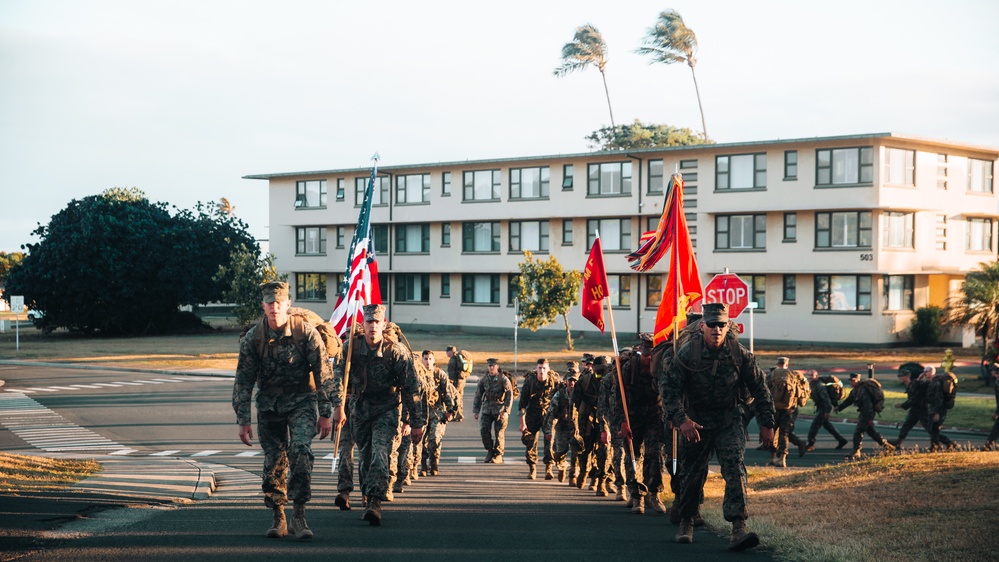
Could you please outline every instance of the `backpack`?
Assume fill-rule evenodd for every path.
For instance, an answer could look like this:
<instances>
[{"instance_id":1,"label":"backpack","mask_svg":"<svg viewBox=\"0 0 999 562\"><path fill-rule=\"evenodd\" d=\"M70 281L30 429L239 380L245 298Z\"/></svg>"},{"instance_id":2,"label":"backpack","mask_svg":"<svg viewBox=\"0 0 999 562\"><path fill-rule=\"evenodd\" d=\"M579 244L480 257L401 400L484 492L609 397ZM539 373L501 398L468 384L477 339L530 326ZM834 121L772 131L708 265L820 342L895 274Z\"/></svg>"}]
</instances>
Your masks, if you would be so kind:
<instances>
[{"instance_id":1,"label":"backpack","mask_svg":"<svg viewBox=\"0 0 999 562\"><path fill-rule=\"evenodd\" d=\"M459 377L462 380L468 378L472 374L473 366L473 360L469 357L467 353L460 349L456 354L461 362L462 368Z\"/></svg>"},{"instance_id":2,"label":"backpack","mask_svg":"<svg viewBox=\"0 0 999 562\"><path fill-rule=\"evenodd\" d=\"M808 396L803 394L800 383L796 372L783 368L777 368L773 370L768 378L767 383L770 388L774 406L777 409L785 410L801 406L803 402L807 402Z\"/></svg>"},{"instance_id":3,"label":"backpack","mask_svg":"<svg viewBox=\"0 0 999 562\"><path fill-rule=\"evenodd\" d=\"M845 388L841 380L835 375L826 375L819 377L819 380L825 388L828 394L830 399L833 403L837 403L845 398L846 394Z\"/></svg>"},{"instance_id":4,"label":"backpack","mask_svg":"<svg viewBox=\"0 0 999 562\"><path fill-rule=\"evenodd\" d=\"M517 383L516 375L505 370L501 371L501 373L504 376L510 381L512 387L512 391L513 399L519 398L520 394L520 389Z\"/></svg>"},{"instance_id":5,"label":"backpack","mask_svg":"<svg viewBox=\"0 0 999 562\"><path fill-rule=\"evenodd\" d=\"M958 379L952 372L947 372L942 374L938 374L934 377L934 381L939 385L944 397L944 405L947 410L952 409L955 404L956 394Z\"/></svg>"},{"instance_id":6,"label":"backpack","mask_svg":"<svg viewBox=\"0 0 999 562\"><path fill-rule=\"evenodd\" d=\"M875 379L863 379L858 387L865 389L870 395L875 413L881 413L884 409L884 404L885 398L881 383Z\"/></svg>"},{"instance_id":7,"label":"backpack","mask_svg":"<svg viewBox=\"0 0 999 562\"><path fill-rule=\"evenodd\" d=\"M325 321L316 313L308 309L296 307L289 307L289 322L293 341L302 357L307 357L306 350L306 343L307 339L304 327L305 322L312 324L319 334L326 347L329 359L335 359L339 357L342 347L342 343L331 323ZM264 337L268 329L266 318L262 318L256 325L253 344L258 351L260 357L264 357L268 343ZM319 382L314 374L310 381L310 386L319 387ZM243 333L249 332L248 327Z\"/></svg>"}]
</instances>

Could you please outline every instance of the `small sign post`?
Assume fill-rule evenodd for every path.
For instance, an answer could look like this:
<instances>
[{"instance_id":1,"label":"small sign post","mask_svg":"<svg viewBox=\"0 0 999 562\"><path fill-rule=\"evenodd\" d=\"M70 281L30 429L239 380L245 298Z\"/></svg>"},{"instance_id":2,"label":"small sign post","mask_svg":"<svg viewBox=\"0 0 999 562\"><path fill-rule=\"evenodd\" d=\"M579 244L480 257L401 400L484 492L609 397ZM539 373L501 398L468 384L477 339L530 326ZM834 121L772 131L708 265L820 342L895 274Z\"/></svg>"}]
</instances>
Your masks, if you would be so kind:
<instances>
[{"instance_id":1,"label":"small sign post","mask_svg":"<svg viewBox=\"0 0 999 562\"><path fill-rule=\"evenodd\" d=\"M15 315L15 338L16 344L15 348L16 356L19 352L19 313L24 310L24 297L21 295L12 295L10 299L11 309Z\"/></svg>"}]
</instances>

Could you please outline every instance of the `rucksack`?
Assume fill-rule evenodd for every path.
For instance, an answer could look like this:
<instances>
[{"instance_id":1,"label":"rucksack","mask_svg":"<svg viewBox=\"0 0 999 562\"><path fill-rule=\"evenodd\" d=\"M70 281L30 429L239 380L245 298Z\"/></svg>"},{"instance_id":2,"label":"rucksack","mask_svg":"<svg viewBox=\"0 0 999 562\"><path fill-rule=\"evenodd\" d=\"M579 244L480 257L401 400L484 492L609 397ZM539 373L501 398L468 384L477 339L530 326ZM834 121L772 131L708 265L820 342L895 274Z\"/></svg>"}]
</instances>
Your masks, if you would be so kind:
<instances>
[{"instance_id":1,"label":"rucksack","mask_svg":"<svg viewBox=\"0 0 999 562\"><path fill-rule=\"evenodd\" d=\"M952 372L947 372L942 374L938 374L934 377L934 381L939 385L944 397L944 405L947 410L952 409L955 404L958 379Z\"/></svg>"},{"instance_id":2,"label":"rucksack","mask_svg":"<svg viewBox=\"0 0 999 562\"><path fill-rule=\"evenodd\" d=\"M323 319L316 313L308 309L296 307L290 307L288 311L289 315L289 322L293 341L302 357L307 357L306 350L306 344L307 338L305 334L304 322L310 323L316 329L325 345L329 358L336 359L340 354L342 343L331 324ZM268 342L264 339L268 329L266 318L262 318L256 325L253 343L260 357L265 357ZM318 381L312 380L311 385L319 386Z\"/></svg>"},{"instance_id":3,"label":"rucksack","mask_svg":"<svg viewBox=\"0 0 999 562\"><path fill-rule=\"evenodd\" d=\"M473 367L473 360L463 350L459 350L456 355L457 355L462 366L460 375L459 376L460 379L465 379L469 377L472 373Z\"/></svg>"},{"instance_id":4,"label":"rucksack","mask_svg":"<svg viewBox=\"0 0 999 562\"><path fill-rule=\"evenodd\" d=\"M875 379L863 379L859 386L864 389L869 393L875 413L880 413L883 411L885 398L881 383Z\"/></svg>"},{"instance_id":5,"label":"rucksack","mask_svg":"<svg viewBox=\"0 0 999 562\"><path fill-rule=\"evenodd\" d=\"M783 368L775 368L768 378L768 385L770 388L773 401L775 408L785 410L802 406L807 402L808 395L804 393L799 380L799 376L796 372Z\"/></svg>"},{"instance_id":6,"label":"rucksack","mask_svg":"<svg viewBox=\"0 0 999 562\"><path fill-rule=\"evenodd\" d=\"M833 403L837 403L845 398L846 394L845 388L841 380L835 375L824 375L819 377L819 380L825 388L828 394L830 399Z\"/></svg>"},{"instance_id":7,"label":"rucksack","mask_svg":"<svg viewBox=\"0 0 999 562\"><path fill-rule=\"evenodd\" d=\"M504 370L500 372L504 376L510 381L512 387L512 391L513 399L519 398L520 394L520 389L517 383L516 375L508 371Z\"/></svg>"}]
</instances>

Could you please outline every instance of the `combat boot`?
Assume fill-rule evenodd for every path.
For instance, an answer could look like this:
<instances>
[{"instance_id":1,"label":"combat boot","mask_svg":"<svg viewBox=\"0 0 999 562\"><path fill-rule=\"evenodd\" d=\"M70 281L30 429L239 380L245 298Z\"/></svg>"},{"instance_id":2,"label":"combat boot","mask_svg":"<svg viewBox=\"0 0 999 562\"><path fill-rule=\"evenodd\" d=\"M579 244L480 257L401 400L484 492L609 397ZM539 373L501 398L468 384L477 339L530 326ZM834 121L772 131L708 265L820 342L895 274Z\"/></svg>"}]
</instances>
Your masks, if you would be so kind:
<instances>
[{"instance_id":1,"label":"combat boot","mask_svg":"<svg viewBox=\"0 0 999 562\"><path fill-rule=\"evenodd\" d=\"M772 452L771 455L770 461L768 463L769 466L779 467L780 466L776 452Z\"/></svg>"},{"instance_id":2,"label":"combat boot","mask_svg":"<svg viewBox=\"0 0 999 562\"><path fill-rule=\"evenodd\" d=\"M860 449L854 449L851 454L846 456L845 460L851 461L849 460L859 460L861 457L861 453Z\"/></svg>"},{"instance_id":3,"label":"combat boot","mask_svg":"<svg viewBox=\"0 0 999 562\"><path fill-rule=\"evenodd\" d=\"M394 501L394 494L392 490L387 490L385 496L385 502L390 502Z\"/></svg>"},{"instance_id":4,"label":"combat boot","mask_svg":"<svg viewBox=\"0 0 999 562\"><path fill-rule=\"evenodd\" d=\"M552 466L553 465L549 464L547 466L546 464L545 480L553 480L554 476Z\"/></svg>"},{"instance_id":5,"label":"combat boot","mask_svg":"<svg viewBox=\"0 0 999 562\"><path fill-rule=\"evenodd\" d=\"M339 493L336 497L334 501L335 504L340 510L345 511L350 510L349 492L344 491Z\"/></svg>"},{"instance_id":6,"label":"combat boot","mask_svg":"<svg viewBox=\"0 0 999 562\"><path fill-rule=\"evenodd\" d=\"M849 441L848 440L844 438L840 438L839 442L836 448L837 450L841 450L842 449L847 445Z\"/></svg>"},{"instance_id":7,"label":"combat boot","mask_svg":"<svg viewBox=\"0 0 999 562\"><path fill-rule=\"evenodd\" d=\"M893 453L896 449L896 447L891 443L887 440L882 440L881 444L885 453Z\"/></svg>"},{"instance_id":8,"label":"combat boot","mask_svg":"<svg viewBox=\"0 0 999 562\"><path fill-rule=\"evenodd\" d=\"M755 547L759 545L759 538L755 533L748 531L744 519L736 519L732 524L732 534L728 549L735 551L741 551L746 549Z\"/></svg>"},{"instance_id":9,"label":"combat boot","mask_svg":"<svg viewBox=\"0 0 999 562\"><path fill-rule=\"evenodd\" d=\"M691 544L693 541L693 523L691 518L682 518L679 524L679 527L675 539L677 543L686 544Z\"/></svg>"},{"instance_id":10,"label":"combat boot","mask_svg":"<svg viewBox=\"0 0 999 562\"><path fill-rule=\"evenodd\" d=\"M799 457L803 457L808 450L809 445L807 443L803 442L799 442L798 446L797 444L798 449ZM814 451L814 446L812 448Z\"/></svg>"},{"instance_id":11,"label":"combat boot","mask_svg":"<svg viewBox=\"0 0 999 562\"><path fill-rule=\"evenodd\" d=\"M984 449L986 451L996 450L996 445L995 440L988 440L985 442Z\"/></svg>"},{"instance_id":12,"label":"combat boot","mask_svg":"<svg viewBox=\"0 0 999 562\"><path fill-rule=\"evenodd\" d=\"M530 464L529 466L528 464L528 479L532 480L536 479L536 468L534 464Z\"/></svg>"},{"instance_id":13,"label":"combat boot","mask_svg":"<svg viewBox=\"0 0 999 562\"><path fill-rule=\"evenodd\" d=\"M494 464L503 464L503 458L502 454L496 454L492 459L490 462Z\"/></svg>"},{"instance_id":14,"label":"combat boot","mask_svg":"<svg viewBox=\"0 0 999 562\"><path fill-rule=\"evenodd\" d=\"M645 503L641 495L635 495L637 496L632 496L631 501L632 504L631 509L632 513L640 515L645 513Z\"/></svg>"},{"instance_id":15,"label":"combat boot","mask_svg":"<svg viewBox=\"0 0 999 562\"><path fill-rule=\"evenodd\" d=\"M651 492L645 496L645 502L646 507L651 508L655 512L661 514L666 513L666 508L664 504L657 494Z\"/></svg>"},{"instance_id":16,"label":"combat boot","mask_svg":"<svg viewBox=\"0 0 999 562\"><path fill-rule=\"evenodd\" d=\"M591 490L596 490L597 488L597 482L598 478L594 477L591 477L589 486L587 487Z\"/></svg>"},{"instance_id":17,"label":"combat boot","mask_svg":"<svg viewBox=\"0 0 999 562\"><path fill-rule=\"evenodd\" d=\"M560 468L558 472L558 478L559 482L565 482L566 478L566 469L564 468Z\"/></svg>"},{"instance_id":18,"label":"combat boot","mask_svg":"<svg viewBox=\"0 0 999 562\"><path fill-rule=\"evenodd\" d=\"M380 526L381 522L381 510L380 506L381 500L377 498L370 498L368 504L367 508L362 516L362 520L368 521L371 526Z\"/></svg>"},{"instance_id":19,"label":"combat boot","mask_svg":"<svg viewBox=\"0 0 999 562\"><path fill-rule=\"evenodd\" d=\"M777 457L777 464L775 464L775 466L780 467L786 467L786 455L782 455Z\"/></svg>"},{"instance_id":20,"label":"combat boot","mask_svg":"<svg viewBox=\"0 0 999 562\"><path fill-rule=\"evenodd\" d=\"M806 442L805 452L813 452L815 449L815 441L810 441Z\"/></svg>"},{"instance_id":21,"label":"combat boot","mask_svg":"<svg viewBox=\"0 0 999 562\"><path fill-rule=\"evenodd\" d=\"M622 501L629 502L629 494L627 490L627 487L622 485L618 489L616 497L617 500Z\"/></svg>"},{"instance_id":22,"label":"combat boot","mask_svg":"<svg viewBox=\"0 0 999 562\"><path fill-rule=\"evenodd\" d=\"M618 489L614 481L613 477L608 477L605 482L605 486L606 490L610 493L616 493Z\"/></svg>"},{"instance_id":23,"label":"combat boot","mask_svg":"<svg viewBox=\"0 0 999 562\"><path fill-rule=\"evenodd\" d=\"M489 451L485 457L483 461L485 463L491 463L492 460L495 454L491 451Z\"/></svg>"},{"instance_id":24,"label":"combat boot","mask_svg":"<svg viewBox=\"0 0 999 562\"><path fill-rule=\"evenodd\" d=\"M895 440L888 439L890 440L885 440L896 449L901 449L903 440L901 439L893 439Z\"/></svg>"},{"instance_id":25,"label":"combat boot","mask_svg":"<svg viewBox=\"0 0 999 562\"><path fill-rule=\"evenodd\" d=\"M604 479L598 479L598 481L595 492L596 495L603 497L608 495L608 493Z\"/></svg>"},{"instance_id":26,"label":"combat boot","mask_svg":"<svg viewBox=\"0 0 999 562\"><path fill-rule=\"evenodd\" d=\"M696 527L705 526L705 521L699 510L695 514L693 518L693 526Z\"/></svg>"},{"instance_id":27,"label":"combat boot","mask_svg":"<svg viewBox=\"0 0 999 562\"><path fill-rule=\"evenodd\" d=\"M273 520L272 527L266 531L266 537L271 538L281 538L287 536L288 532L286 518L283 505L273 508Z\"/></svg>"},{"instance_id":28,"label":"combat boot","mask_svg":"<svg viewBox=\"0 0 999 562\"><path fill-rule=\"evenodd\" d=\"M403 493L404 491L404 481L398 481L393 485L392 489L392 493Z\"/></svg>"},{"instance_id":29,"label":"combat boot","mask_svg":"<svg viewBox=\"0 0 999 562\"><path fill-rule=\"evenodd\" d=\"M585 474L582 473L576 476L575 486L579 489L582 489L585 482L585 478L586 478Z\"/></svg>"},{"instance_id":30,"label":"combat boot","mask_svg":"<svg viewBox=\"0 0 999 562\"><path fill-rule=\"evenodd\" d=\"M312 539L314 535L310 528L308 526L305 516L305 504L296 502L294 506L292 521L292 525L290 527L290 532L294 533L297 539L302 540Z\"/></svg>"}]
</instances>

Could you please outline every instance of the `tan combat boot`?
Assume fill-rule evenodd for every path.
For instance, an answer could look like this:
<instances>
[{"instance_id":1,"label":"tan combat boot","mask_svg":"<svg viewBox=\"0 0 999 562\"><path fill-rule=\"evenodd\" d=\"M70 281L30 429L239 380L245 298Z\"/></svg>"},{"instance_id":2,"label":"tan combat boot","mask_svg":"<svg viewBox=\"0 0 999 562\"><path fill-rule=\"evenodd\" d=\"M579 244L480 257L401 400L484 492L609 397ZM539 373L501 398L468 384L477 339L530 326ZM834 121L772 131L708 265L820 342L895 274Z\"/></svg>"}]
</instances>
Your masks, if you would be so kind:
<instances>
[{"instance_id":1,"label":"tan combat boot","mask_svg":"<svg viewBox=\"0 0 999 562\"><path fill-rule=\"evenodd\" d=\"M657 494L651 492L645 496L645 503L646 507L651 508L655 512L660 514L664 514L667 510L664 504Z\"/></svg>"},{"instance_id":2,"label":"tan combat boot","mask_svg":"<svg viewBox=\"0 0 999 562\"><path fill-rule=\"evenodd\" d=\"M622 501L629 502L629 494L626 486L622 485L618 489L616 497L617 500Z\"/></svg>"},{"instance_id":3,"label":"tan combat boot","mask_svg":"<svg viewBox=\"0 0 999 562\"><path fill-rule=\"evenodd\" d=\"M536 469L535 465L532 464L528 466L528 479L532 480L536 479Z\"/></svg>"},{"instance_id":4,"label":"tan combat boot","mask_svg":"<svg viewBox=\"0 0 999 562\"><path fill-rule=\"evenodd\" d=\"M691 518L682 518L679 524L679 528L676 535L675 539L677 543L686 544L691 544L693 541L693 523Z\"/></svg>"},{"instance_id":5,"label":"tan combat boot","mask_svg":"<svg viewBox=\"0 0 999 562\"><path fill-rule=\"evenodd\" d=\"M558 472L558 478L559 482L565 482L566 478L566 474L567 472L565 468L561 466Z\"/></svg>"},{"instance_id":6,"label":"tan combat boot","mask_svg":"<svg viewBox=\"0 0 999 562\"><path fill-rule=\"evenodd\" d=\"M645 513L645 503L643 497L640 495L635 495L631 497L631 512L640 515Z\"/></svg>"},{"instance_id":7,"label":"tan combat boot","mask_svg":"<svg viewBox=\"0 0 999 562\"><path fill-rule=\"evenodd\" d=\"M782 467L786 467L786 455L782 455L777 457L777 464L774 466Z\"/></svg>"},{"instance_id":8,"label":"tan combat boot","mask_svg":"<svg viewBox=\"0 0 999 562\"><path fill-rule=\"evenodd\" d=\"M592 490L597 490L597 482L598 478L594 477L593 476L590 480L589 489Z\"/></svg>"},{"instance_id":9,"label":"tan combat boot","mask_svg":"<svg viewBox=\"0 0 999 562\"><path fill-rule=\"evenodd\" d=\"M553 480L554 476L552 466L553 465L549 464L547 466L546 464L545 480Z\"/></svg>"},{"instance_id":10,"label":"tan combat boot","mask_svg":"<svg viewBox=\"0 0 999 562\"><path fill-rule=\"evenodd\" d=\"M313 533L306 522L305 513L305 504L296 502L294 505L293 515L291 525L289 530L300 540L307 540L313 538Z\"/></svg>"},{"instance_id":11,"label":"tan combat boot","mask_svg":"<svg viewBox=\"0 0 999 562\"><path fill-rule=\"evenodd\" d=\"M266 531L266 537L271 538L281 538L287 536L288 532L287 524L283 505L273 508L273 520L272 527Z\"/></svg>"},{"instance_id":12,"label":"tan combat boot","mask_svg":"<svg viewBox=\"0 0 999 562\"><path fill-rule=\"evenodd\" d=\"M608 492L606 487L605 480L601 478L602 479L597 479L597 484L595 494L602 497L607 496Z\"/></svg>"},{"instance_id":13,"label":"tan combat boot","mask_svg":"<svg viewBox=\"0 0 999 562\"><path fill-rule=\"evenodd\" d=\"M345 511L350 510L349 492L345 491L339 493L336 497L334 501L335 504L340 510Z\"/></svg>"},{"instance_id":14,"label":"tan combat boot","mask_svg":"<svg viewBox=\"0 0 999 562\"><path fill-rule=\"evenodd\" d=\"M735 551L741 551L746 549L755 547L759 545L759 538L755 533L748 531L744 519L738 519L732 522L732 534L728 549Z\"/></svg>"},{"instance_id":15,"label":"tan combat boot","mask_svg":"<svg viewBox=\"0 0 999 562\"><path fill-rule=\"evenodd\" d=\"M380 506L381 500L377 498L370 498L368 504L367 508L362 516L362 520L368 521L371 526L380 526L381 522L381 511Z\"/></svg>"},{"instance_id":16,"label":"tan combat boot","mask_svg":"<svg viewBox=\"0 0 999 562\"><path fill-rule=\"evenodd\" d=\"M845 459L849 461L850 460L859 460L861 457L861 453L860 449L854 449L851 454L846 456Z\"/></svg>"}]
</instances>

